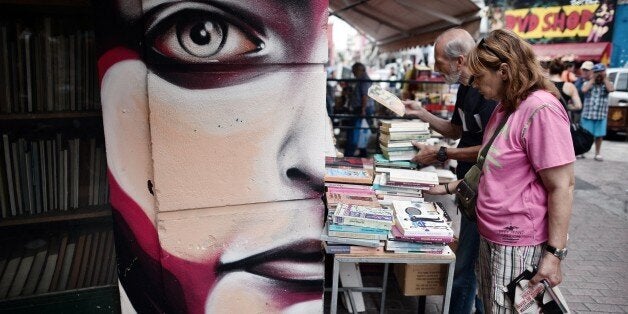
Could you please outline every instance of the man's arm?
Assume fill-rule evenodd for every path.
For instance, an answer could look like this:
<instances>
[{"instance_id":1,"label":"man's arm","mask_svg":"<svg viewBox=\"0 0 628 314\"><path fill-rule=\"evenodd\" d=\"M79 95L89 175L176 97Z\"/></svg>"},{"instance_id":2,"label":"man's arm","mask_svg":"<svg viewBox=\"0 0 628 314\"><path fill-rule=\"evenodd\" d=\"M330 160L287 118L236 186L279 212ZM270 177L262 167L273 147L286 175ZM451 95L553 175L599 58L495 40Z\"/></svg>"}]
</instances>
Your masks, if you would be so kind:
<instances>
[{"instance_id":1,"label":"man's arm","mask_svg":"<svg viewBox=\"0 0 628 314\"><path fill-rule=\"evenodd\" d=\"M432 164L437 162L437 153L441 146L428 145L416 142L413 142L413 144L419 151L411 161L423 164ZM473 146L463 148L459 148L447 147L447 153L448 159L455 159L453 160L472 162L476 161L480 150L482 145Z\"/></svg>"},{"instance_id":2,"label":"man's arm","mask_svg":"<svg viewBox=\"0 0 628 314\"><path fill-rule=\"evenodd\" d=\"M595 75L591 80L584 82L582 86L582 92L585 93L589 92L589 91L595 83Z\"/></svg>"},{"instance_id":3,"label":"man's arm","mask_svg":"<svg viewBox=\"0 0 628 314\"><path fill-rule=\"evenodd\" d=\"M607 92L613 92L615 90L614 87L613 83L607 78L609 77L605 77L604 80L604 82Z\"/></svg>"},{"instance_id":4,"label":"man's arm","mask_svg":"<svg viewBox=\"0 0 628 314\"><path fill-rule=\"evenodd\" d=\"M462 134L462 126L454 125L448 120L443 119L434 115L422 107L420 103L416 101L407 100L403 102L406 107L406 117L416 117L429 124L432 129L439 133L448 138L454 139L458 139Z\"/></svg>"}]
</instances>

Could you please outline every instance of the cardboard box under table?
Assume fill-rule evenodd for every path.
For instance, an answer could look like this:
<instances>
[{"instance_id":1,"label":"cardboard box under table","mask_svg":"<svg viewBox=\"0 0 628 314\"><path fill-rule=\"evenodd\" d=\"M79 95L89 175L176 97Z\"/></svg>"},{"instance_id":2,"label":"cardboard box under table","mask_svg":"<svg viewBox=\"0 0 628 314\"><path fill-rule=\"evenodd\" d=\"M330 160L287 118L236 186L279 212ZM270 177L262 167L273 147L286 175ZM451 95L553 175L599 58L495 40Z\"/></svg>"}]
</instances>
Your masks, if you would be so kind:
<instances>
[{"instance_id":1,"label":"cardboard box under table","mask_svg":"<svg viewBox=\"0 0 628 314\"><path fill-rule=\"evenodd\" d=\"M394 264L394 273L399 285L401 292L406 296L444 295L446 287L448 270L447 265L439 264ZM454 253L456 251L458 243L457 239L448 245Z\"/></svg>"},{"instance_id":2,"label":"cardboard box under table","mask_svg":"<svg viewBox=\"0 0 628 314\"><path fill-rule=\"evenodd\" d=\"M399 264L402 266L410 265L415 266L435 265L439 267L443 266L446 271L446 283L443 295L443 313L449 313L449 308L455 263L455 255L448 246L443 254L415 253L406 254L388 252L376 254L335 254L332 279L331 314L335 314L337 310L337 300L339 291L357 292L372 292L381 293L380 313L384 314L385 308L386 286L388 278L388 264ZM340 263L380 263L384 264L383 282L381 287L338 287L339 279L339 267Z\"/></svg>"}]
</instances>

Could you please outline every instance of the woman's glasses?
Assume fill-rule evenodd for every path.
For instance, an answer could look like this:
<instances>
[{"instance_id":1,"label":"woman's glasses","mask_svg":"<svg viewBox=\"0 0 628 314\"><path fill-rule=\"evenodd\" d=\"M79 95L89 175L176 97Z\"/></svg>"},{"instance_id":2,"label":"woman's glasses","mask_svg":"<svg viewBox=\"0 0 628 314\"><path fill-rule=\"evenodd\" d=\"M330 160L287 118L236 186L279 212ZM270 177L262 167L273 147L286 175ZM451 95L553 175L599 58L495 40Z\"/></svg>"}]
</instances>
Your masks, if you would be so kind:
<instances>
[{"instance_id":1,"label":"woman's glasses","mask_svg":"<svg viewBox=\"0 0 628 314\"><path fill-rule=\"evenodd\" d=\"M484 38L482 38L478 44L478 48L481 49L483 48L484 49L495 56L496 57L503 63L507 63L501 56L487 45Z\"/></svg>"}]
</instances>

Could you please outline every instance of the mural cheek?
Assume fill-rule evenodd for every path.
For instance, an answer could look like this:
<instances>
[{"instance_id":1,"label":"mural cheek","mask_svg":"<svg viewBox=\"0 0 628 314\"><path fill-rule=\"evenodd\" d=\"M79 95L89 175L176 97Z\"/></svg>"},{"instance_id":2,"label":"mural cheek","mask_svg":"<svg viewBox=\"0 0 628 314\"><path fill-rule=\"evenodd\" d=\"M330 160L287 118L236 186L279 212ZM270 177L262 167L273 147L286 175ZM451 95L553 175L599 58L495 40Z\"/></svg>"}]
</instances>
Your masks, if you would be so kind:
<instances>
[{"instance_id":1,"label":"mural cheek","mask_svg":"<svg viewBox=\"0 0 628 314\"><path fill-rule=\"evenodd\" d=\"M154 199L147 187L147 181L153 179L150 139L148 108L146 89L146 77L147 69L141 61L135 60L128 60L119 62L111 66L104 75L101 84L102 106L108 167L111 174L116 180L122 190L135 202L141 207L148 217L154 217Z\"/></svg>"},{"instance_id":2,"label":"mural cheek","mask_svg":"<svg viewBox=\"0 0 628 314\"><path fill-rule=\"evenodd\" d=\"M319 67L303 66L285 69L276 73L265 73L245 84L222 88L203 90L189 90L173 85L154 74L149 74L149 95L153 158L155 165L156 194L159 201L159 210L164 211L318 197L311 193L313 181L319 185L323 174L324 128L324 74ZM209 80L216 73L195 73L197 80Z\"/></svg>"}]
</instances>

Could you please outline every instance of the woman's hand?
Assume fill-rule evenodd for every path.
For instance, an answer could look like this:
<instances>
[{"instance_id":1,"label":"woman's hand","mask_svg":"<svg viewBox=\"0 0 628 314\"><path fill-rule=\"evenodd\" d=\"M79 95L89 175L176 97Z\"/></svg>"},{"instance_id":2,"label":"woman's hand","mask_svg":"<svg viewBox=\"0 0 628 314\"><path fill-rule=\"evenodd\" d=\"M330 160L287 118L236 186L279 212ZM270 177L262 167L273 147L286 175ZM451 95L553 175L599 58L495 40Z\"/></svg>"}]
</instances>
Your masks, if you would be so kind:
<instances>
[{"instance_id":1,"label":"woman's hand","mask_svg":"<svg viewBox=\"0 0 628 314\"><path fill-rule=\"evenodd\" d=\"M545 254L539 263L537 272L535 276L530 280L530 284L534 285L540 282L544 279L548 281L551 287L559 285L562 281L562 274L560 264L560 259L548 252L545 252Z\"/></svg>"}]
</instances>

